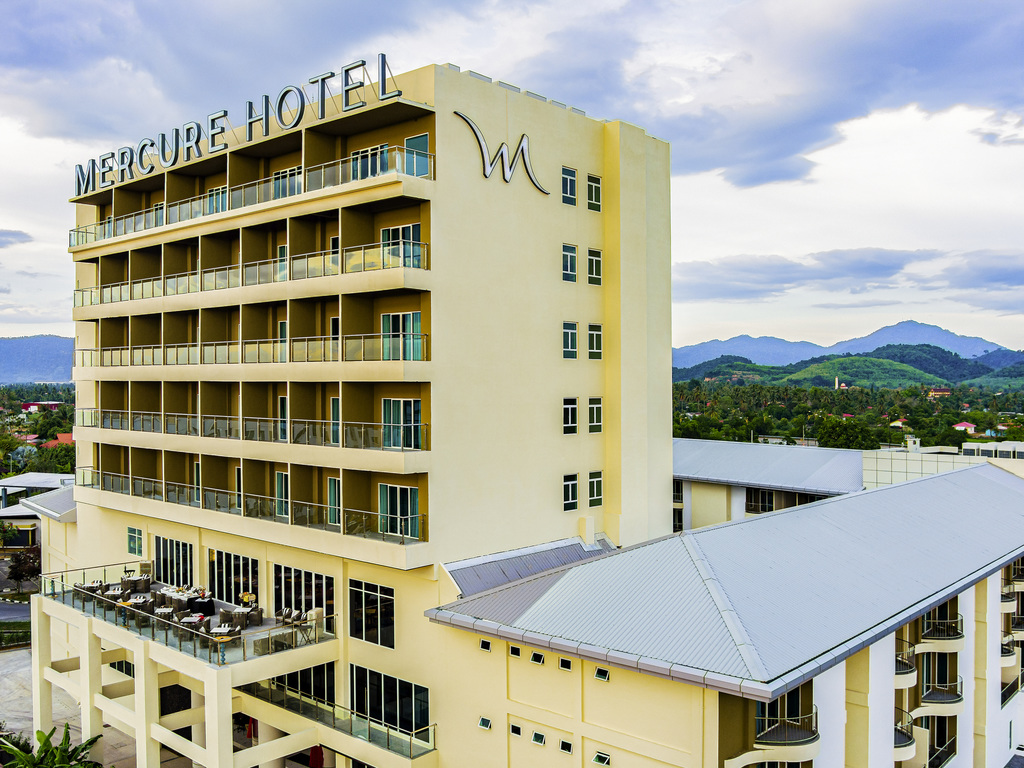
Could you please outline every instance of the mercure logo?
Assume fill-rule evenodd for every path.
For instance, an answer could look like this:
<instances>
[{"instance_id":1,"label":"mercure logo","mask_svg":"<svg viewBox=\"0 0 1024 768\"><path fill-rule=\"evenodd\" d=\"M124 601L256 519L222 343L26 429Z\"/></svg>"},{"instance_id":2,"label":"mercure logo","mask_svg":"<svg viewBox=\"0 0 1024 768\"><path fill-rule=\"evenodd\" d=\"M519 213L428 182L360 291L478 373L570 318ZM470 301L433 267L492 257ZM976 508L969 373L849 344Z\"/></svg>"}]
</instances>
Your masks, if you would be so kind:
<instances>
[{"instance_id":1,"label":"mercure logo","mask_svg":"<svg viewBox=\"0 0 1024 768\"><path fill-rule=\"evenodd\" d=\"M492 159L485 139L477 125L463 113L456 111L453 113L466 122L472 131L478 143L482 160L482 168L484 177L489 178L500 162L504 181L509 183L520 160L522 161L529 179L536 188L546 195L550 194L539 182L532 167L529 151L529 138L525 133L521 136L515 152L511 154L507 144L502 142Z\"/></svg>"}]
</instances>

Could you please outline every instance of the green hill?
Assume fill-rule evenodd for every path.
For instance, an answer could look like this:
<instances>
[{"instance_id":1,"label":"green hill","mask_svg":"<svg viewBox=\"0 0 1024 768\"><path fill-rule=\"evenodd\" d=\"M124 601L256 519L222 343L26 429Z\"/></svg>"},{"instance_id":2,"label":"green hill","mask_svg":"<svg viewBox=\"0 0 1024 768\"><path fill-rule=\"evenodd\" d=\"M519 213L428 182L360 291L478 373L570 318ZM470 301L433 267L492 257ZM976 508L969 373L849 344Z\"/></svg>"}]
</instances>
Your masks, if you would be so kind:
<instances>
[{"instance_id":1,"label":"green hill","mask_svg":"<svg viewBox=\"0 0 1024 768\"><path fill-rule=\"evenodd\" d=\"M885 359L851 356L831 360L811 365L798 372L784 377L779 383L803 387L820 386L825 387L834 386L836 377L848 386L868 387L872 386L897 389L920 384L931 385L944 385L949 383L942 378L903 363Z\"/></svg>"},{"instance_id":2,"label":"green hill","mask_svg":"<svg viewBox=\"0 0 1024 768\"><path fill-rule=\"evenodd\" d=\"M975 377L985 376L991 372L991 368L983 363L972 360L967 360L952 352L929 344L920 344L916 345L886 345L876 349L864 356L879 359L885 359L908 365L919 370L939 377L950 382L958 382Z\"/></svg>"},{"instance_id":3,"label":"green hill","mask_svg":"<svg viewBox=\"0 0 1024 768\"><path fill-rule=\"evenodd\" d=\"M962 382L972 386L984 386L1008 390L1016 390L1024 388L1024 362L1019 362L981 376Z\"/></svg>"},{"instance_id":4,"label":"green hill","mask_svg":"<svg viewBox=\"0 0 1024 768\"><path fill-rule=\"evenodd\" d=\"M673 367L672 378L673 382L682 381L688 381L692 379L704 379L709 372L721 366L736 363L743 363L750 364L751 362L748 358L732 355L724 355L711 360L686 368L681 368Z\"/></svg>"}]
</instances>

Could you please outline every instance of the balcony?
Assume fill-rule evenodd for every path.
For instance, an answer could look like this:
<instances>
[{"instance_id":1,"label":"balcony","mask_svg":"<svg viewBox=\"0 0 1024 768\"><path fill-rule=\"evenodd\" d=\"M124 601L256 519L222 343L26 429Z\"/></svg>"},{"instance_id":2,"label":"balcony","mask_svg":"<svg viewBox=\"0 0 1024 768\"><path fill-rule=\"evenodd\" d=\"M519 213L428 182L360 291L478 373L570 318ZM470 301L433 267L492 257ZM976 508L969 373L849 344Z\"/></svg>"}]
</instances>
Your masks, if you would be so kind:
<instances>
[{"instance_id":1,"label":"balcony","mask_svg":"<svg viewBox=\"0 0 1024 768\"><path fill-rule=\"evenodd\" d=\"M915 647L917 654L928 652L953 653L964 649L963 617L958 613L955 618L947 619L939 619L924 615L923 620L921 640Z\"/></svg>"},{"instance_id":2,"label":"balcony","mask_svg":"<svg viewBox=\"0 0 1024 768\"><path fill-rule=\"evenodd\" d=\"M948 741L941 745L930 745L928 753L927 768L941 768L949 762L956 754L956 736L954 735L948 739Z\"/></svg>"},{"instance_id":3,"label":"balcony","mask_svg":"<svg viewBox=\"0 0 1024 768\"><path fill-rule=\"evenodd\" d=\"M317 617L295 624L279 625L273 617L264 617L258 625L250 625L233 634L210 633L202 621L195 623L204 629L192 629L186 624L158 616L149 608L137 607L124 598L124 591L132 592L144 580L131 578L141 562L127 562L46 574L41 577L45 598L69 607L82 614L93 616L121 629L207 663L219 666L235 664L270 655L336 640L335 628L338 617ZM233 612L239 606L205 598L198 610L205 610L209 616L218 616L222 609ZM173 588L157 582L151 582L144 592L135 593L135 597L153 600L158 593L168 594ZM107 592L120 592L118 596L106 596Z\"/></svg>"},{"instance_id":4,"label":"balcony","mask_svg":"<svg viewBox=\"0 0 1024 768\"><path fill-rule=\"evenodd\" d=\"M960 714L964 708L963 686L962 678L958 676L956 680L951 682L925 682L922 693L919 707L912 712L913 720L926 716L951 716Z\"/></svg>"},{"instance_id":5,"label":"balcony","mask_svg":"<svg viewBox=\"0 0 1024 768\"><path fill-rule=\"evenodd\" d=\"M257 698L397 754L413 760L435 750L436 724L414 731L406 731L368 718L342 706L297 690L271 680L267 680L239 686L238 690Z\"/></svg>"},{"instance_id":6,"label":"balcony","mask_svg":"<svg viewBox=\"0 0 1024 768\"><path fill-rule=\"evenodd\" d=\"M1011 633L1015 641L1024 642L1024 616L1018 615L1016 613L1011 615L1010 628L1011 626Z\"/></svg>"},{"instance_id":7,"label":"balcony","mask_svg":"<svg viewBox=\"0 0 1024 768\"><path fill-rule=\"evenodd\" d=\"M393 147L375 154L373 164L362 158L347 158L308 168L295 168L286 177L281 174L229 188L224 195L213 199L207 194L171 203L156 205L146 210L71 229L69 235L69 247L73 248L111 238L148 230L264 203L282 200L308 192L322 190L392 173L428 179L434 179L434 155L401 147Z\"/></svg>"},{"instance_id":8,"label":"balcony","mask_svg":"<svg viewBox=\"0 0 1024 768\"><path fill-rule=\"evenodd\" d=\"M915 658L915 647L913 643L898 638L896 639L895 678L894 687L898 690L911 688L916 684L918 675Z\"/></svg>"},{"instance_id":9,"label":"balcony","mask_svg":"<svg viewBox=\"0 0 1024 768\"><path fill-rule=\"evenodd\" d=\"M916 752L916 742L913 733L913 720L909 713L899 708L895 708L894 747L894 760L897 761L912 759Z\"/></svg>"},{"instance_id":10,"label":"balcony","mask_svg":"<svg viewBox=\"0 0 1024 768\"><path fill-rule=\"evenodd\" d=\"M1017 647L1012 633L1005 633L1002 638L1000 646L1000 666L1003 668L1015 667L1018 663Z\"/></svg>"},{"instance_id":11,"label":"balcony","mask_svg":"<svg viewBox=\"0 0 1024 768\"><path fill-rule=\"evenodd\" d=\"M752 749L724 761L724 768L737 768L763 762L802 762L812 760L817 756L820 750L819 735L817 723L817 709L815 706L811 713L794 717L755 717L755 734Z\"/></svg>"},{"instance_id":12,"label":"balcony","mask_svg":"<svg viewBox=\"0 0 1024 768\"><path fill-rule=\"evenodd\" d=\"M1017 562L1010 566L1010 580L1016 587L1018 591L1024 591L1024 563Z\"/></svg>"},{"instance_id":13,"label":"balcony","mask_svg":"<svg viewBox=\"0 0 1024 768\"><path fill-rule=\"evenodd\" d=\"M1000 612L1003 614L1010 614L1015 612L1017 605L1017 592L1012 580L1003 579L1002 584L1000 598Z\"/></svg>"},{"instance_id":14,"label":"balcony","mask_svg":"<svg viewBox=\"0 0 1024 768\"><path fill-rule=\"evenodd\" d=\"M1006 704L1013 698L1020 688L1020 676L1016 676L1011 679L1001 684L1001 706L1005 707Z\"/></svg>"}]
</instances>

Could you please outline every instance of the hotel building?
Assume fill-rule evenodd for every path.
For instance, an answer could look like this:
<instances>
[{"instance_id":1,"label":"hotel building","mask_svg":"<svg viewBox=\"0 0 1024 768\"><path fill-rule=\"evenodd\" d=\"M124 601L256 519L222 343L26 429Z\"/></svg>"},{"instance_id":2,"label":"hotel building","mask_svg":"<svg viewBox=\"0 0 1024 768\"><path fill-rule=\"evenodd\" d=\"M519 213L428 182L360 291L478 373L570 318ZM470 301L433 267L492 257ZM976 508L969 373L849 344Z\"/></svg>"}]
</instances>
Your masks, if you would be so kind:
<instances>
[{"instance_id":1,"label":"hotel building","mask_svg":"<svg viewBox=\"0 0 1024 768\"><path fill-rule=\"evenodd\" d=\"M671 532L669 158L667 144L626 123L591 119L575 108L447 64L391 77L382 56L375 82L357 66L272 97L255 98L232 128L223 112L79 166L70 249L74 261L78 464L75 514L42 519L44 590L33 602L36 726L48 729L55 686L81 702L83 738L98 735L106 724L136 739L138 766L158 766L163 745L204 766L281 765L285 756L321 745L329 764L361 766L466 765L474 761L452 733L465 709L463 684L447 654L449 633L426 620L423 613L457 596L442 564L554 541L581 558ZM233 745L232 718L256 723L254 744L242 750ZM173 590L200 585L213 592L214 604L196 593Z\"/></svg>"}]
</instances>

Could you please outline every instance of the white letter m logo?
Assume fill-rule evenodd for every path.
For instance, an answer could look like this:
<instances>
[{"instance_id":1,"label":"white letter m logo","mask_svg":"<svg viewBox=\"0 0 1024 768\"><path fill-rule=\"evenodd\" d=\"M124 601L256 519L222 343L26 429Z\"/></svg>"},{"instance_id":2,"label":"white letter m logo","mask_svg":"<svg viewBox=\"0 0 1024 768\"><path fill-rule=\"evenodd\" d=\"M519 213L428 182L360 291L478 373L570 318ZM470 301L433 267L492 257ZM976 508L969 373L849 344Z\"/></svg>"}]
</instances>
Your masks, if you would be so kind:
<instances>
[{"instance_id":1,"label":"white letter m logo","mask_svg":"<svg viewBox=\"0 0 1024 768\"><path fill-rule=\"evenodd\" d=\"M477 140L482 158L483 174L488 179L500 161L503 179L506 183L510 182L518 162L522 159L527 175L534 186L545 195L551 194L541 186L532 167L529 151L529 136L523 134L515 151L510 158L509 148L506 143L502 142L493 158L489 158L489 150L481 131L471 119L461 112L453 112L468 124Z\"/></svg>"}]
</instances>

